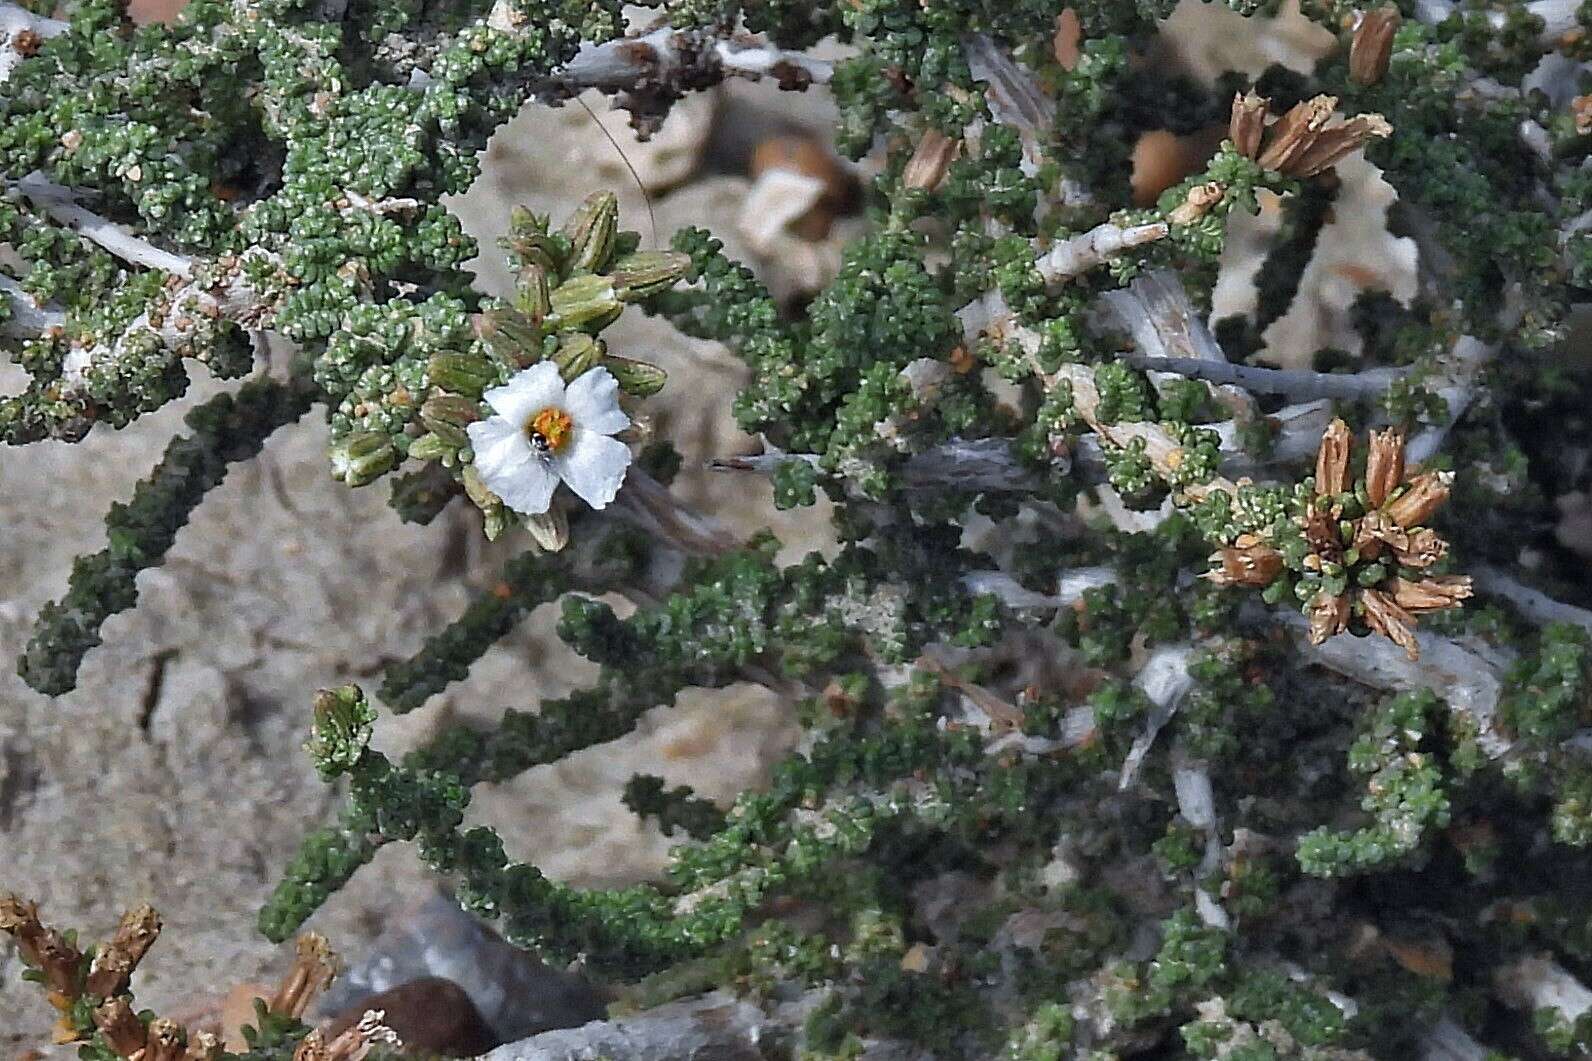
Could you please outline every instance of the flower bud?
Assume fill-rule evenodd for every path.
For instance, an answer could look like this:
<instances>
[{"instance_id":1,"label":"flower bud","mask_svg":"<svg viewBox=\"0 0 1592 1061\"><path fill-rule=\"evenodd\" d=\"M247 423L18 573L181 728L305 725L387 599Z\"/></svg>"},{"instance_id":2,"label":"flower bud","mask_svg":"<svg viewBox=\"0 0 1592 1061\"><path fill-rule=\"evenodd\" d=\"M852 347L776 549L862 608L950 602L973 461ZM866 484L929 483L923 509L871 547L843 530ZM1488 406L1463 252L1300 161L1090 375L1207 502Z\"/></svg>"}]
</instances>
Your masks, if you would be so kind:
<instances>
[{"instance_id":1,"label":"flower bud","mask_svg":"<svg viewBox=\"0 0 1592 1061\"><path fill-rule=\"evenodd\" d=\"M496 541L508 527L510 520L508 511L498 496L486 485L473 465L467 465L460 474L467 497L483 512L483 531L489 541Z\"/></svg>"},{"instance_id":2,"label":"flower bud","mask_svg":"<svg viewBox=\"0 0 1592 1061\"><path fill-rule=\"evenodd\" d=\"M538 214L523 205L513 205L510 211L510 224L511 238L547 233L549 220L546 214Z\"/></svg>"},{"instance_id":3,"label":"flower bud","mask_svg":"<svg viewBox=\"0 0 1592 1061\"><path fill-rule=\"evenodd\" d=\"M470 500L483 510L496 505L501 505L501 499L486 486L473 466L466 466L462 473L462 480L465 491Z\"/></svg>"},{"instance_id":4,"label":"flower bud","mask_svg":"<svg viewBox=\"0 0 1592 1061\"><path fill-rule=\"evenodd\" d=\"M667 376L662 368L651 363L609 355L601 362L614 376L622 390L637 397L646 397L656 394L664 387Z\"/></svg>"},{"instance_id":5,"label":"flower bud","mask_svg":"<svg viewBox=\"0 0 1592 1061\"><path fill-rule=\"evenodd\" d=\"M519 258L522 265L534 265L542 270L551 278L561 273L567 254L566 242L563 237L544 234L534 234L505 241L504 246Z\"/></svg>"},{"instance_id":6,"label":"flower bud","mask_svg":"<svg viewBox=\"0 0 1592 1061\"><path fill-rule=\"evenodd\" d=\"M533 324L539 324L551 310L551 287L547 270L541 263L529 262L518 273L516 291L513 301L515 308L525 315Z\"/></svg>"},{"instance_id":7,"label":"flower bud","mask_svg":"<svg viewBox=\"0 0 1592 1061\"><path fill-rule=\"evenodd\" d=\"M606 276L588 274L572 278L553 290L551 297L552 312L547 322L557 330L588 329L595 331L617 319L624 309L616 294L613 281Z\"/></svg>"},{"instance_id":8,"label":"flower bud","mask_svg":"<svg viewBox=\"0 0 1592 1061\"><path fill-rule=\"evenodd\" d=\"M483 512L483 534L489 542L496 542L509 527L511 522L509 510L500 503L498 505Z\"/></svg>"},{"instance_id":9,"label":"flower bud","mask_svg":"<svg viewBox=\"0 0 1592 1061\"><path fill-rule=\"evenodd\" d=\"M487 388L496 384L499 378L498 368L483 357L471 354L439 353L431 357L428 363L428 379L430 383L446 391L478 399Z\"/></svg>"},{"instance_id":10,"label":"flower bud","mask_svg":"<svg viewBox=\"0 0 1592 1061\"><path fill-rule=\"evenodd\" d=\"M538 321L514 309L500 308L484 312L476 318L475 331L490 352L499 359L518 368L528 367L542 356L542 333Z\"/></svg>"},{"instance_id":11,"label":"flower bud","mask_svg":"<svg viewBox=\"0 0 1592 1061\"><path fill-rule=\"evenodd\" d=\"M397 464L397 452L388 435L377 432L359 432L345 437L332 446L330 456L333 477L351 487L367 485L392 469Z\"/></svg>"},{"instance_id":12,"label":"flower bud","mask_svg":"<svg viewBox=\"0 0 1592 1061\"><path fill-rule=\"evenodd\" d=\"M603 357L606 348L603 343L584 333L573 333L563 337L553 359L559 367L560 374L566 383L572 381L596 365Z\"/></svg>"},{"instance_id":13,"label":"flower bud","mask_svg":"<svg viewBox=\"0 0 1592 1061\"><path fill-rule=\"evenodd\" d=\"M618 201L613 192L601 191L590 194L562 228L571 245L569 270L576 273L593 273L605 267L612 253L618 230Z\"/></svg>"},{"instance_id":14,"label":"flower bud","mask_svg":"<svg viewBox=\"0 0 1592 1061\"><path fill-rule=\"evenodd\" d=\"M459 395L442 394L432 397L422 404L419 415L422 423L429 431L446 443L456 448L468 443L466 427L480 418L479 408L476 401ZM415 452L412 444L411 455Z\"/></svg>"},{"instance_id":15,"label":"flower bud","mask_svg":"<svg viewBox=\"0 0 1592 1061\"><path fill-rule=\"evenodd\" d=\"M430 462L441 460L450 454L456 453L459 448L458 444L451 444L435 433L428 432L414 439L409 446L408 455L417 460Z\"/></svg>"},{"instance_id":16,"label":"flower bud","mask_svg":"<svg viewBox=\"0 0 1592 1061\"><path fill-rule=\"evenodd\" d=\"M649 251L628 255L617 262L610 273L617 296L624 301L633 301L669 288L680 280L690 268L691 260L688 255L674 251Z\"/></svg>"},{"instance_id":17,"label":"flower bud","mask_svg":"<svg viewBox=\"0 0 1592 1061\"><path fill-rule=\"evenodd\" d=\"M312 733L306 747L317 770L324 779L330 780L352 769L362 756L372 734L376 713L357 686L346 685L336 689L319 691L314 698Z\"/></svg>"},{"instance_id":18,"label":"flower bud","mask_svg":"<svg viewBox=\"0 0 1592 1061\"><path fill-rule=\"evenodd\" d=\"M545 512L524 517L524 524L534 541L546 552L555 553L562 551L569 544L570 534L567 516L562 506L554 504Z\"/></svg>"}]
</instances>

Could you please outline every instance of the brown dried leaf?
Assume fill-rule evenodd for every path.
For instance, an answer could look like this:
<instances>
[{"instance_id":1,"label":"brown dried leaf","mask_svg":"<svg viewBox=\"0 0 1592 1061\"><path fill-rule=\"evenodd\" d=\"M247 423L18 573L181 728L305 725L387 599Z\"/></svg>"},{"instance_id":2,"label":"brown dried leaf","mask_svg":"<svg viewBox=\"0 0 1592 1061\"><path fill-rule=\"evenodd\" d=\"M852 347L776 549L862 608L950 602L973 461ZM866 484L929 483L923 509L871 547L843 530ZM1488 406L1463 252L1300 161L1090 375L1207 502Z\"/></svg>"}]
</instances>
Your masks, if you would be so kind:
<instances>
[{"instance_id":1,"label":"brown dried leaf","mask_svg":"<svg viewBox=\"0 0 1592 1061\"><path fill-rule=\"evenodd\" d=\"M949 138L936 129L930 128L924 132L902 174L903 187L929 190L933 190L943 178L949 166L961 152L961 141Z\"/></svg>"}]
</instances>

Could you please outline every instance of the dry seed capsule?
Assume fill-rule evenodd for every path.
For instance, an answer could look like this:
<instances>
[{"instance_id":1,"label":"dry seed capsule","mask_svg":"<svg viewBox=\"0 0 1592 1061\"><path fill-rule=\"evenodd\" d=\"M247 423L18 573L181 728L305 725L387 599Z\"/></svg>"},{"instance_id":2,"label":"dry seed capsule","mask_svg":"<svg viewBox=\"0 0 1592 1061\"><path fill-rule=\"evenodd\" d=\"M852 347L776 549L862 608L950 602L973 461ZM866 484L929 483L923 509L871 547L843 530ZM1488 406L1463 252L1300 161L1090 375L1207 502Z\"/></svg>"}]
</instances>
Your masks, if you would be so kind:
<instances>
[{"instance_id":1,"label":"dry seed capsule","mask_svg":"<svg viewBox=\"0 0 1592 1061\"><path fill-rule=\"evenodd\" d=\"M447 391L478 399L484 391L499 382L498 368L480 356L451 353L441 353L433 356L428 363L428 379L430 383Z\"/></svg>"},{"instance_id":2,"label":"dry seed capsule","mask_svg":"<svg viewBox=\"0 0 1592 1061\"><path fill-rule=\"evenodd\" d=\"M609 355L601 362L614 376L622 390L637 397L646 397L659 393L665 384L667 376L663 369L651 363Z\"/></svg>"}]
</instances>

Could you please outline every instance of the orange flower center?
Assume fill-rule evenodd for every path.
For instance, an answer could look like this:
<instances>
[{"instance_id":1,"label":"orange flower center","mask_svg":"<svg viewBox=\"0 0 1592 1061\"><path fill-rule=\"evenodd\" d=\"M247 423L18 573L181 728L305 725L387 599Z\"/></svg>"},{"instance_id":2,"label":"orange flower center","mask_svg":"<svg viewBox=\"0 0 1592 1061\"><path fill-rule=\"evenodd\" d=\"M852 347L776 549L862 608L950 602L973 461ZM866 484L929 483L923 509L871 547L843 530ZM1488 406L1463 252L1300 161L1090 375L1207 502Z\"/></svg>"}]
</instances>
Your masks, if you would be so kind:
<instances>
[{"instance_id":1,"label":"orange flower center","mask_svg":"<svg viewBox=\"0 0 1592 1061\"><path fill-rule=\"evenodd\" d=\"M551 453L560 450L568 441L572 433L573 423L568 413L555 407L547 407L535 414L526 425L525 430L534 448L543 453Z\"/></svg>"}]
</instances>

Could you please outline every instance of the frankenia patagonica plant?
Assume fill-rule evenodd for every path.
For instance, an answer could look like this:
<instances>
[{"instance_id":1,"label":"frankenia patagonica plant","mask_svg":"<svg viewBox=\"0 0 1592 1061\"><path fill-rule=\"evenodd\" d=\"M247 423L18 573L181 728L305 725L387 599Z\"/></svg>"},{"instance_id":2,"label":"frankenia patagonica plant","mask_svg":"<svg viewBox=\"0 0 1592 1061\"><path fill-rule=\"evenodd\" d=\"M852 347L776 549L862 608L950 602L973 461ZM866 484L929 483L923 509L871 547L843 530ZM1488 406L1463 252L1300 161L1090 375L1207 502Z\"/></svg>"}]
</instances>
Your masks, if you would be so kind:
<instances>
[{"instance_id":1,"label":"frankenia patagonica plant","mask_svg":"<svg viewBox=\"0 0 1592 1061\"><path fill-rule=\"evenodd\" d=\"M399 516L424 523L462 493L487 534L524 543L496 586L379 683L379 701L408 712L448 686L537 604L561 601L560 637L600 668L592 685L390 756L368 745L378 707L354 685L316 697L309 750L323 776L348 787L346 810L312 830L259 918L266 936L285 939L385 845L403 841L514 942L636 986L637 1004L719 983L770 1004L802 994L800 1049L848 1058L883 1040L948 1057L1540 1057L1592 1049L1592 942L1580 882L1592 875L1592 738L1586 568L1555 535L1555 496L1585 488L1587 374L1567 342L1571 307L1592 295L1592 87L1584 84L1588 16L1563 0L1303 6L1339 43L1311 72L1228 73L1210 89L1143 59L1171 3L922 0L661 2L625 31L616 4L193 1L172 27L132 29L114 4L84 0L49 12L0 0L0 228L5 342L33 382L0 404L0 438L13 445L78 439L179 398L194 367L247 383L201 407L39 624L20 669L42 691L70 690L80 661L226 469L312 407L325 411L331 471L352 489L388 480ZM565 221L517 213L506 246L519 281L509 302L485 298L462 265L477 251L439 200L471 183L484 139L523 104L599 87L650 129L676 98L729 76L835 93L839 150L876 159L866 228L827 287L798 311L782 305L702 226L675 233L671 251L642 251L601 192ZM643 777L626 791L631 808L687 833L665 880L618 890L578 890L512 858L492 828L462 826L472 789L617 738L693 689L750 681L776 690L809 729L800 750L726 810ZM839 549L785 566L767 535L740 543L667 491L678 456L640 442L633 422L666 384L661 370L601 334L627 308L727 345L749 369L732 411L767 451L714 462L728 474L767 476L776 505L833 501ZM1359 352L1297 350L1287 370L1252 364L1261 333L1316 282L1306 266L1340 195L1334 167L1363 154L1398 192L1390 223L1419 251L1419 291L1408 303L1370 292L1354 306ZM1267 196L1282 212L1253 313L1206 323L1228 227ZM1130 197L1130 150L1141 132L1227 130L1204 166L1144 207ZM298 351L285 377L260 364L261 331ZM1059 18L1082 29L1077 54L1055 48ZM1232 1L1259 34L1274 5ZM833 63L806 51L831 35L851 49ZM625 618L595 597L612 590L637 603Z\"/></svg>"},{"instance_id":2,"label":"frankenia patagonica plant","mask_svg":"<svg viewBox=\"0 0 1592 1061\"><path fill-rule=\"evenodd\" d=\"M337 973L338 962L323 938L311 932L299 938L292 966L269 996L254 999L254 1017L240 1029L248 1048L240 1052L227 1051L214 1031L194 1029L149 1010L134 1011L130 980L161 932L161 918L147 904L124 914L111 940L81 949L75 932L61 932L42 923L37 903L0 895L0 932L12 938L28 969L24 975L39 984L59 1016L53 1035L57 1045L79 1044L79 1056L87 1061L311 1061L362 1061L400 1044L395 1033L382 1023L382 1013L369 1012L330 1039L300 1020Z\"/></svg>"}]
</instances>

